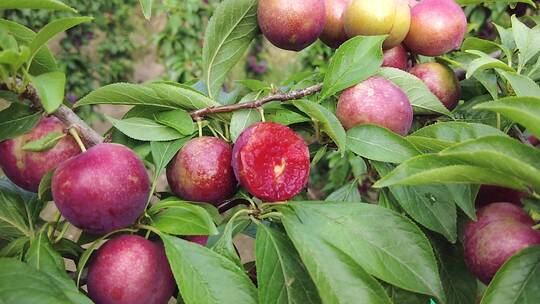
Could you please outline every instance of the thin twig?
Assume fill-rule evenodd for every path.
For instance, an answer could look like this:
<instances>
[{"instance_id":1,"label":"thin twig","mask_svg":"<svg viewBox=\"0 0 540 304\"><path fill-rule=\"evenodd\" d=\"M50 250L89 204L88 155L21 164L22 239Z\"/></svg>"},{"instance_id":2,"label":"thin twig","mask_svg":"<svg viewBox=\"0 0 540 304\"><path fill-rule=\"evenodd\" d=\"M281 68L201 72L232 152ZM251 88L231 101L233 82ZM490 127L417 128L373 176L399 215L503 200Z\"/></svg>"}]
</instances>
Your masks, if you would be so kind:
<instances>
[{"instance_id":1,"label":"thin twig","mask_svg":"<svg viewBox=\"0 0 540 304\"><path fill-rule=\"evenodd\" d=\"M232 112L244 109L255 109L260 107L267 103L274 101L286 101L299 99L320 92L322 88L322 84L317 84L301 90L293 91L286 93L281 93L270 95L260 99L249 102L215 107L210 107L197 110L190 113L193 119L197 121L204 117L208 115L220 113L225 113Z\"/></svg>"}]
</instances>

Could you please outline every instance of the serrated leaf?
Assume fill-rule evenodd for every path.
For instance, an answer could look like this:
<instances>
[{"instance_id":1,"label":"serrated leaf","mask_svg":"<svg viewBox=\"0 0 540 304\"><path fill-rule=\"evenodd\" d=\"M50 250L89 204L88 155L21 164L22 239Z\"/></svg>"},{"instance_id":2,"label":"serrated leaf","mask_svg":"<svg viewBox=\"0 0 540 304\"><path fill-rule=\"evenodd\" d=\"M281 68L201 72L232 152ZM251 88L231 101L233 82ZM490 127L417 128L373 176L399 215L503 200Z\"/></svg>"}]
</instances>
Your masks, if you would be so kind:
<instances>
[{"instance_id":1,"label":"serrated leaf","mask_svg":"<svg viewBox=\"0 0 540 304\"><path fill-rule=\"evenodd\" d=\"M315 286L292 243L283 233L276 229L263 225L259 225L257 230L256 243L256 265L259 291L259 303L263 304L316 303L321 303L320 299Z\"/></svg>"},{"instance_id":2,"label":"serrated leaf","mask_svg":"<svg viewBox=\"0 0 540 304\"><path fill-rule=\"evenodd\" d=\"M331 60L323 82L323 87L320 99L323 100L343 90L353 86L374 75L383 62L382 44L387 36L358 36L348 40L338 48Z\"/></svg>"},{"instance_id":3,"label":"serrated leaf","mask_svg":"<svg viewBox=\"0 0 540 304\"><path fill-rule=\"evenodd\" d=\"M296 100L291 103L300 110L305 113L313 119L311 120L318 122L322 128L322 129L336 144L343 155L345 151L347 143L347 136L345 131L342 125L335 115L326 108L317 103L307 100Z\"/></svg>"},{"instance_id":4,"label":"serrated leaf","mask_svg":"<svg viewBox=\"0 0 540 304\"><path fill-rule=\"evenodd\" d=\"M540 137L540 98L528 97L506 97L498 100L480 104L475 106L474 109L481 110L487 110L499 113L524 126L532 133L538 137Z\"/></svg>"},{"instance_id":5,"label":"serrated leaf","mask_svg":"<svg viewBox=\"0 0 540 304\"><path fill-rule=\"evenodd\" d=\"M0 111L0 141L3 141L7 139L13 138L26 133L32 129L39 121L41 117L41 112L36 112L29 106L19 103L12 103L7 109Z\"/></svg>"},{"instance_id":6,"label":"serrated leaf","mask_svg":"<svg viewBox=\"0 0 540 304\"><path fill-rule=\"evenodd\" d=\"M120 120L115 119L110 117L106 117L114 126L116 128L123 133L133 139L145 141L169 141L178 139L184 136L174 129L160 124L153 120L142 118L131 118Z\"/></svg>"},{"instance_id":7,"label":"serrated leaf","mask_svg":"<svg viewBox=\"0 0 540 304\"><path fill-rule=\"evenodd\" d=\"M230 260L207 248L181 239L162 234L161 235L169 262L176 281L179 287L182 298L186 304L197 304L202 303L213 304L232 303L253 304L257 304L257 291L248 277L243 270Z\"/></svg>"},{"instance_id":8,"label":"serrated leaf","mask_svg":"<svg viewBox=\"0 0 540 304\"><path fill-rule=\"evenodd\" d=\"M0 4L0 9L38 9L55 10L66 11L76 13L77 11L62 2L58 0L3 0Z\"/></svg>"},{"instance_id":9,"label":"serrated leaf","mask_svg":"<svg viewBox=\"0 0 540 304\"><path fill-rule=\"evenodd\" d=\"M427 87L422 80L413 75L398 69L385 67L379 70L378 75L392 82L402 89L402 90L407 96L416 114L430 114L437 113L447 115L451 115L448 110L441 102Z\"/></svg>"},{"instance_id":10,"label":"serrated leaf","mask_svg":"<svg viewBox=\"0 0 540 304\"><path fill-rule=\"evenodd\" d=\"M283 214L282 221L288 234L299 252L318 288L323 301L330 303L340 302L339 299L347 300L334 293L325 294L329 291L328 281L318 282L322 272L317 273L312 261L307 255L316 254L320 246L325 246L334 253L334 257L324 260L322 264L329 264L335 272L334 277L358 272L358 265L366 272L384 281L405 289L434 296L444 303L444 296L435 259L430 244L419 228L406 218L388 209L375 205L359 203L310 202L295 202L280 210ZM371 292L383 287L375 289L369 288L363 284L357 286L346 284L347 294ZM377 292L378 302L359 301L363 303L389 303L388 297ZM347 261L346 273L339 273L335 264L339 265L340 261ZM396 245L395 239L399 239L399 246ZM312 247L311 242L315 243L316 248Z\"/></svg>"},{"instance_id":11,"label":"serrated leaf","mask_svg":"<svg viewBox=\"0 0 540 304\"><path fill-rule=\"evenodd\" d=\"M57 144L59 140L66 136L66 134L59 132L50 132L44 136L34 141L29 142L23 145L22 149L26 151L39 152L50 150L52 148Z\"/></svg>"},{"instance_id":12,"label":"serrated leaf","mask_svg":"<svg viewBox=\"0 0 540 304\"><path fill-rule=\"evenodd\" d=\"M186 135L191 135L194 131L194 123L189 113L184 110L179 109L176 110L161 112L155 115L155 120L159 123L174 129L180 133Z\"/></svg>"},{"instance_id":13,"label":"serrated leaf","mask_svg":"<svg viewBox=\"0 0 540 304\"><path fill-rule=\"evenodd\" d=\"M373 125L360 125L347 131L347 138L348 148L357 155L373 160L394 163L400 163L412 157L419 155L420 151L412 144L407 141L407 139L400 136L385 128Z\"/></svg>"},{"instance_id":14,"label":"serrated leaf","mask_svg":"<svg viewBox=\"0 0 540 304\"><path fill-rule=\"evenodd\" d=\"M205 34L205 43L203 49L203 60L204 80L209 96L215 99L217 98L228 72L232 69L241 58L256 35L258 28L257 18L256 14L257 10L257 0L224 0L217 8L209 22Z\"/></svg>"}]
</instances>

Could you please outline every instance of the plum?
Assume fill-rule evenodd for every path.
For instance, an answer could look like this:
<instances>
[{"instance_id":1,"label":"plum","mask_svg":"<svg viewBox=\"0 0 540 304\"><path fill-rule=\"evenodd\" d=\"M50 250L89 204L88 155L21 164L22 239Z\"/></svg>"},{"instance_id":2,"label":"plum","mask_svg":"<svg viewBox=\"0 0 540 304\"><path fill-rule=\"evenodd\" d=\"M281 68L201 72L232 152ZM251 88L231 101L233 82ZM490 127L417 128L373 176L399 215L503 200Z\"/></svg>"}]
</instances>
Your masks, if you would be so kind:
<instances>
[{"instance_id":1,"label":"plum","mask_svg":"<svg viewBox=\"0 0 540 304\"><path fill-rule=\"evenodd\" d=\"M167 180L173 192L181 198L192 201L212 203L216 205L233 195L237 184L231 164L232 152L232 148L224 141L214 137L199 137L188 142L177 154L167 168Z\"/></svg>"},{"instance_id":2,"label":"plum","mask_svg":"<svg viewBox=\"0 0 540 304\"><path fill-rule=\"evenodd\" d=\"M400 45L384 51L384 58L382 66L385 67L391 67L403 70L407 70L409 63L409 56L406 49L400 43Z\"/></svg>"},{"instance_id":3,"label":"plum","mask_svg":"<svg viewBox=\"0 0 540 304\"><path fill-rule=\"evenodd\" d=\"M191 236L186 236L185 239L191 242L196 243L202 246L206 246L207 243L209 238L207 235L195 235Z\"/></svg>"},{"instance_id":4,"label":"plum","mask_svg":"<svg viewBox=\"0 0 540 304\"><path fill-rule=\"evenodd\" d=\"M46 173L55 168L64 161L74 156L78 155L81 151L75 140L69 135L65 136L57 142L55 146L48 150L38 152L26 151L21 148L26 144L42 138L48 134L55 132L64 133L65 126L55 117L48 117L43 119L28 133L18 137L0 142L0 166L8 178L19 187L32 192L37 192L41 180Z\"/></svg>"},{"instance_id":5,"label":"plum","mask_svg":"<svg viewBox=\"0 0 540 304\"><path fill-rule=\"evenodd\" d=\"M166 304L173 295L176 285L162 244L153 242L137 235L122 235L106 242L95 254L88 269L88 278L87 285L90 298L98 304Z\"/></svg>"},{"instance_id":6,"label":"plum","mask_svg":"<svg viewBox=\"0 0 540 304\"><path fill-rule=\"evenodd\" d=\"M516 205L521 206L521 199L524 194L517 190L498 186L492 185L481 185L475 201L476 205L476 208L481 208L489 204L499 202L507 202Z\"/></svg>"},{"instance_id":7,"label":"plum","mask_svg":"<svg viewBox=\"0 0 540 304\"><path fill-rule=\"evenodd\" d=\"M407 47L414 53L426 56L439 56L456 49L460 48L467 30L467 19L461 7L452 0L422 0L411 9L411 22L409 32L404 41Z\"/></svg>"},{"instance_id":8,"label":"plum","mask_svg":"<svg viewBox=\"0 0 540 304\"><path fill-rule=\"evenodd\" d=\"M343 16L345 11L353 0L325 0L326 20L325 24L324 29L320 36L320 40L327 45L332 48L338 48L342 44L348 39L347 34L345 33Z\"/></svg>"},{"instance_id":9,"label":"plum","mask_svg":"<svg viewBox=\"0 0 540 304\"><path fill-rule=\"evenodd\" d=\"M324 28L326 17L324 0L304 0L300 1L280 0L259 0L257 15L259 26L263 34L271 43L280 48L293 51L299 51L310 45L318 39Z\"/></svg>"},{"instance_id":10,"label":"plum","mask_svg":"<svg viewBox=\"0 0 540 304\"><path fill-rule=\"evenodd\" d=\"M394 132L401 135L406 135L409 131L411 127L413 118L413 110L408 98L400 88L391 82L381 77L376 76L368 79L344 91L340 97L337 106L336 114L341 123L346 129L350 129L357 125L366 124L374 124L389 129Z\"/></svg>"},{"instance_id":11,"label":"plum","mask_svg":"<svg viewBox=\"0 0 540 304\"><path fill-rule=\"evenodd\" d=\"M233 166L236 177L242 186L251 194L265 201L273 202L289 200L300 192L307 184L310 168L309 150L304 140L291 129L286 126L270 122L255 123L248 128L239 136L233 149Z\"/></svg>"},{"instance_id":12,"label":"plum","mask_svg":"<svg viewBox=\"0 0 540 304\"><path fill-rule=\"evenodd\" d=\"M55 202L62 215L73 225L90 233L99 234L106 233L128 226L133 223L144 210L149 196L150 188L149 178L143 163L135 153L126 147L118 144L103 143L95 146L63 163L56 169L52 179L52 194Z\"/></svg>"},{"instance_id":13,"label":"plum","mask_svg":"<svg viewBox=\"0 0 540 304\"><path fill-rule=\"evenodd\" d=\"M438 97L438 98L448 110L452 110L457 106L460 96L461 90L459 81L456 75L452 69L446 65L435 62L429 62L425 63L419 64L408 70L411 74L421 79L433 94Z\"/></svg>"},{"instance_id":14,"label":"plum","mask_svg":"<svg viewBox=\"0 0 540 304\"><path fill-rule=\"evenodd\" d=\"M344 26L346 34L350 37L361 35L363 36L382 35L389 35L382 46L386 49L392 48L400 44L408 33L411 20L411 10L407 1L403 0L380 0L376 1L366 0L354 0L346 10L344 16Z\"/></svg>"},{"instance_id":15,"label":"plum","mask_svg":"<svg viewBox=\"0 0 540 304\"><path fill-rule=\"evenodd\" d=\"M493 221L473 232L470 232L464 240L465 259L466 263L473 274L479 278L483 283L488 284L499 269L511 256L528 247L540 244L540 232L527 225L515 220L509 219L504 220Z\"/></svg>"}]
</instances>

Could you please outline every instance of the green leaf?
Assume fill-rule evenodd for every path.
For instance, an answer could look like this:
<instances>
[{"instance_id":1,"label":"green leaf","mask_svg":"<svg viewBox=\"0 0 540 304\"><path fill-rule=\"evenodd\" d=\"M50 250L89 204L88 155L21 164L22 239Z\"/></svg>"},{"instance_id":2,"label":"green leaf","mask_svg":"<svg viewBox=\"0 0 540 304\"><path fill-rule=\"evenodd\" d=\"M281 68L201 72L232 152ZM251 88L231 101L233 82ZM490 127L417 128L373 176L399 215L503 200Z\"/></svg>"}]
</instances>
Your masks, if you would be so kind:
<instances>
[{"instance_id":1,"label":"green leaf","mask_svg":"<svg viewBox=\"0 0 540 304\"><path fill-rule=\"evenodd\" d=\"M514 73L510 73L502 71L498 73L505 78L510 84L518 97L535 97L540 98L540 87L533 80L528 77Z\"/></svg>"},{"instance_id":2,"label":"green leaf","mask_svg":"<svg viewBox=\"0 0 540 304\"><path fill-rule=\"evenodd\" d=\"M313 121L319 123L323 130L336 144L343 155L346 149L346 142L347 138L346 133L342 125L339 121L335 115L326 108L314 102L307 100L297 100L292 102L293 105L306 114L311 117Z\"/></svg>"},{"instance_id":3,"label":"green leaf","mask_svg":"<svg viewBox=\"0 0 540 304\"><path fill-rule=\"evenodd\" d=\"M0 258L5 257L17 257L17 258L22 260L22 256L30 240L28 237L24 236L13 240L7 244L3 246L1 250L0 251Z\"/></svg>"},{"instance_id":4,"label":"green leaf","mask_svg":"<svg viewBox=\"0 0 540 304\"><path fill-rule=\"evenodd\" d=\"M178 201L163 210L162 210L154 216L152 216L152 225L161 231L166 233L178 235L213 235L218 233L217 229L214 224L211 216L204 208L185 202Z\"/></svg>"},{"instance_id":5,"label":"green leaf","mask_svg":"<svg viewBox=\"0 0 540 304\"><path fill-rule=\"evenodd\" d=\"M430 297L425 295L420 294L407 291L396 287L391 285L385 284L385 288L393 303L406 304L415 304L434 303L430 301Z\"/></svg>"},{"instance_id":6,"label":"green leaf","mask_svg":"<svg viewBox=\"0 0 540 304\"><path fill-rule=\"evenodd\" d=\"M432 241L435 253L439 263L440 272L448 304L476 304L477 290L478 285L475 277L469 271L464 261L462 245L451 245L439 239Z\"/></svg>"},{"instance_id":7,"label":"green leaf","mask_svg":"<svg viewBox=\"0 0 540 304\"><path fill-rule=\"evenodd\" d=\"M287 105L277 105L267 104L269 105L264 107L266 120L267 121L279 123L284 125L288 125L313 121L309 117L294 107Z\"/></svg>"},{"instance_id":8,"label":"green leaf","mask_svg":"<svg viewBox=\"0 0 540 304\"><path fill-rule=\"evenodd\" d=\"M162 142L154 141L150 142L152 157L155 167L155 176L159 176L163 170L174 157L179 150L185 145L185 143L191 139L191 137L186 137L173 141Z\"/></svg>"},{"instance_id":9,"label":"green leaf","mask_svg":"<svg viewBox=\"0 0 540 304\"><path fill-rule=\"evenodd\" d=\"M43 27L35 36L29 44L31 52L30 58L33 58L40 49L51 39L58 34L67 30L82 23L89 22L94 18L88 17L66 17L64 18L56 19L51 22Z\"/></svg>"},{"instance_id":10,"label":"green leaf","mask_svg":"<svg viewBox=\"0 0 540 304\"><path fill-rule=\"evenodd\" d=\"M257 293L256 289L245 272L232 261L205 247L177 238L162 234L161 235L169 262L176 281L178 285L183 299L186 304L197 304L201 303L212 304L234 303L251 304L257 304Z\"/></svg>"},{"instance_id":11,"label":"green leaf","mask_svg":"<svg viewBox=\"0 0 540 304\"><path fill-rule=\"evenodd\" d=\"M455 144L460 143L465 141L482 137L495 135L502 136L507 136L505 133L496 128L484 124L460 122L439 122L422 128L405 138L420 149L424 151L438 152Z\"/></svg>"},{"instance_id":12,"label":"green leaf","mask_svg":"<svg viewBox=\"0 0 540 304\"><path fill-rule=\"evenodd\" d=\"M531 0L456 0L456 4L457 3L462 6L473 5L477 5L485 3L519 3L517 2L525 3L529 4L534 7L535 5L533 1Z\"/></svg>"},{"instance_id":13,"label":"green leaf","mask_svg":"<svg viewBox=\"0 0 540 304\"><path fill-rule=\"evenodd\" d=\"M43 46L35 55L30 67L29 72L32 75L39 75L43 73L52 72L58 70L54 57L48 46ZM0 19L0 26L7 30L16 39L19 44L28 44L35 38L36 34L32 30L21 25L17 23L8 20Z\"/></svg>"},{"instance_id":14,"label":"green leaf","mask_svg":"<svg viewBox=\"0 0 540 304\"><path fill-rule=\"evenodd\" d=\"M464 51L472 49L472 50L476 50L489 54L495 52L501 48L501 46L495 42L494 42L490 40L481 39L476 37L467 37L469 38L465 39L461 47L461 50Z\"/></svg>"},{"instance_id":15,"label":"green leaf","mask_svg":"<svg viewBox=\"0 0 540 304\"><path fill-rule=\"evenodd\" d=\"M343 186L332 193L324 200L327 201L331 201L352 202L357 202L361 200L361 196L358 187L358 180L355 179L351 182Z\"/></svg>"},{"instance_id":16,"label":"green leaf","mask_svg":"<svg viewBox=\"0 0 540 304\"><path fill-rule=\"evenodd\" d=\"M514 177L523 181L537 189L540 189L540 151L532 146L525 145L514 139L508 137L494 136L489 136L465 142L451 147L440 152L440 154L453 157L456 161L465 163L473 166L482 167L491 170L495 170L510 177Z\"/></svg>"},{"instance_id":17,"label":"green leaf","mask_svg":"<svg viewBox=\"0 0 540 304\"><path fill-rule=\"evenodd\" d=\"M51 187L53 172L54 174L54 169L51 169L43 176L40 182L38 189L38 196L39 200L46 201L53 201L52 196Z\"/></svg>"},{"instance_id":18,"label":"green leaf","mask_svg":"<svg viewBox=\"0 0 540 304\"><path fill-rule=\"evenodd\" d=\"M209 96L214 99L218 97L219 93L228 73L237 63L242 57L257 33L258 29L257 16L257 0L224 0L217 8L209 22L205 34L205 43L203 49L203 60L204 80Z\"/></svg>"},{"instance_id":19,"label":"green leaf","mask_svg":"<svg viewBox=\"0 0 540 304\"><path fill-rule=\"evenodd\" d=\"M521 179L509 176L502 172L492 169L470 165L449 155L427 154L415 157L405 162L400 165L390 173L375 183L373 187L378 188L387 187L395 185L428 185L449 183L450 184L491 184L526 191L527 186Z\"/></svg>"},{"instance_id":20,"label":"green leaf","mask_svg":"<svg viewBox=\"0 0 540 304\"><path fill-rule=\"evenodd\" d=\"M256 265L258 281L259 303L264 304L313 303L321 303L317 290L292 243L281 231L262 224L258 226L256 240Z\"/></svg>"},{"instance_id":21,"label":"green leaf","mask_svg":"<svg viewBox=\"0 0 540 304\"><path fill-rule=\"evenodd\" d=\"M46 272L36 270L35 268L15 259L0 258L0 286L3 286L0 290L0 303L7 303L34 304L48 304L52 303L65 304L91 304L92 302L82 294L75 289L66 289L65 286L60 285Z\"/></svg>"},{"instance_id":22,"label":"green leaf","mask_svg":"<svg viewBox=\"0 0 540 304\"><path fill-rule=\"evenodd\" d=\"M133 139L145 141L166 141L175 140L184 136L174 129L160 124L152 120L143 118L131 118L120 120L115 119L110 117L106 117L114 126L116 128L123 133Z\"/></svg>"},{"instance_id":23,"label":"green leaf","mask_svg":"<svg viewBox=\"0 0 540 304\"><path fill-rule=\"evenodd\" d=\"M239 256L233 243L233 239L234 235L241 231L237 231L238 227L242 227L236 223L242 223L242 221L247 219L237 219L237 216L241 214L244 211L239 211L228 221L225 227L218 240L211 246L212 250L234 262L240 267L243 267Z\"/></svg>"},{"instance_id":24,"label":"green leaf","mask_svg":"<svg viewBox=\"0 0 540 304\"><path fill-rule=\"evenodd\" d=\"M153 0L139 0L143 13L144 16L148 21L151 17Z\"/></svg>"},{"instance_id":25,"label":"green leaf","mask_svg":"<svg viewBox=\"0 0 540 304\"><path fill-rule=\"evenodd\" d=\"M387 36L358 36L348 40L342 45L338 49L330 61L330 63L324 79L323 86L320 99L323 100L343 90L353 86L374 75L383 62L382 44Z\"/></svg>"},{"instance_id":26,"label":"green leaf","mask_svg":"<svg viewBox=\"0 0 540 304\"><path fill-rule=\"evenodd\" d=\"M498 100L480 104L474 107L474 109L481 110L487 110L495 112L507 117L512 120L524 126L532 133L538 137L540 137L540 98L528 97L506 97Z\"/></svg>"},{"instance_id":27,"label":"green leaf","mask_svg":"<svg viewBox=\"0 0 540 304\"><path fill-rule=\"evenodd\" d=\"M30 80L32 84L35 88L41 101L41 103L46 112L50 114L55 112L59 108L63 101L64 97L64 92L66 80L65 74L61 72L51 72L49 73L45 73L38 76L31 76Z\"/></svg>"},{"instance_id":28,"label":"green leaf","mask_svg":"<svg viewBox=\"0 0 540 304\"><path fill-rule=\"evenodd\" d=\"M26 133L32 129L39 121L41 117L41 112L36 112L29 106L19 103L12 103L8 108L0 112L0 141L3 141L7 139L13 138Z\"/></svg>"},{"instance_id":29,"label":"green leaf","mask_svg":"<svg viewBox=\"0 0 540 304\"><path fill-rule=\"evenodd\" d=\"M538 287L538 282L540 279L540 246L535 246L524 249L509 259L499 270L493 279L485 292L480 304L508 304L512 303L529 304L537 303L540 296L540 290Z\"/></svg>"},{"instance_id":30,"label":"green leaf","mask_svg":"<svg viewBox=\"0 0 540 304\"><path fill-rule=\"evenodd\" d=\"M435 185L431 186L393 186L389 188L396 200L406 213L408 214L417 222L428 229L441 234L449 241L453 243L457 240L457 217L455 204L453 200L452 189L444 185ZM394 168L390 165L382 163L372 162L372 164L382 177L389 173Z\"/></svg>"},{"instance_id":31,"label":"green leaf","mask_svg":"<svg viewBox=\"0 0 540 304\"><path fill-rule=\"evenodd\" d=\"M253 124L261 121L261 116L256 109L244 109L246 110L235 111L232 115L230 123L230 131L231 139L235 142L242 132L246 129ZM241 103L252 101L258 98L261 94L261 92L251 92L244 97L240 102Z\"/></svg>"},{"instance_id":32,"label":"green leaf","mask_svg":"<svg viewBox=\"0 0 540 304\"><path fill-rule=\"evenodd\" d=\"M449 111L433 93L426 86L423 81L413 75L399 69L391 68L381 68L378 73L378 75L392 82L402 89L403 92L407 95L416 114L430 114L437 113L446 115L450 115Z\"/></svg>"},{"instance_id":33,"label":"green leaf","mask_svg":"<svg viewBox=\"0 0 540 304\"><path fill-rule=\"evenodd\" d=\"M540 52L540 27L535 27L531 29L521 22L519 20L514 14L511 18L512 26L512 30L516 45L519 51L518 56L519 61L518 70L520 70L533 58Z\"/></svg>"},{"instance_id":34,"label":"green leaf","mask_svg":"<svg viewBox=\"0 0 540 304\"><path fill-rule=\"evenodd\" d=\"M159 123L174 129L180 133L186 135L191 135L194 131L194 123L189 113L184 110L179 109L177 110L168 111L164 112L161 112L155 115L155 120Z\"/></svg>"},{"instance_id":35,"label":"green leaf","mask_svg":"<svg viewBox=\"0 0 540 304\"><path fill-rule=\"evenodd\" d=\"M76 13L77 11L62 2L58 0L3 0L0 4L0 10L3 9L38 9L55 10L66 11Z\"/></svg>"},{"instance_id":36,"label":"green leaf","mask_svg":"<svg viewBox=\"0 0 540 304\"><path fill-rule=\"evenodd\" d=\"M62 256L54 250L45 232L41 232L37 237L32 240L24 260L31 266L42 272L46 273L60 286L61 286L67 290L76 290L75 284L67 274L65 270L64 262Z\"/></svg>"},{"instance_id":37,"label":"green leaf","mask_svg":"<svg viewBox=\"0 0 540 304\"><path fill-rule=\"evenodd\" d=\"M310 272L317 286L318 281L307 262L302 252L308 238L314 239L329 246L349 261L350 266L355 263L361 267L368 273L386 282L404 289L433 296L444 302L444 296L433 251L427 239L418 227L405 217L388 209L375 205L359 203L310 202L297 202L287 205L290 209L280 208L283 214L282 222ZM396 246L396 240L399 240L399 246ZM326 301L320 289L322 299ZM304 234L310 235L304 238Z\"/></svg>"},{"instance_id":38,"label":"green leaf","mask_svg":"<svg viewBox=\"0 0 540 304\"><path fill-rule=\"evenodd\" d=\"M28 142L21 148L26 151L39 152L50 150L52 148L57 144L59 140L66 136L66 134L59 132L50 132L44 136L34 141Z\"/></svg>"},{"instance_id":39,"label":"green leaf","mask_svg":"<svg viewBox=\"0 0 540 304\"><path fill-rule=\"evenodd\" d=\"M471 62L468 67L466 74L466 78L472 77L475 73L483 71L489 69L498 69L506 71L515 72L513 68L509 66L505 63L482 52L474 50L468 50L467 53L475 54L480 57Z\"/></svg>"},{"instance_id":40,"label":"green leaf","mask_svg":"<svg viewBox=\"0 0 540 304\"><path fill-rule=\"evenodd\" d=\"M348 148L357 155L373 160L394 163L400 163L410 158L420 154L420 152L414 145L410 143L404 138L396 134L385 128L373 125L360 125L347 131L347 136Z\"/></svg>"},{"instance_id":41,"label":"green leaf","mask_svg":"<svg viewBox=\"0 0 540 304\"><path fill-rule=\"evenodd\" d=\"M6 177L0 178L0 239L4 239L10 241L22 236L33 237L33 223L37 218L33 209L36 205L35 195L14 186Z\"/></svg>"}]
</instances>

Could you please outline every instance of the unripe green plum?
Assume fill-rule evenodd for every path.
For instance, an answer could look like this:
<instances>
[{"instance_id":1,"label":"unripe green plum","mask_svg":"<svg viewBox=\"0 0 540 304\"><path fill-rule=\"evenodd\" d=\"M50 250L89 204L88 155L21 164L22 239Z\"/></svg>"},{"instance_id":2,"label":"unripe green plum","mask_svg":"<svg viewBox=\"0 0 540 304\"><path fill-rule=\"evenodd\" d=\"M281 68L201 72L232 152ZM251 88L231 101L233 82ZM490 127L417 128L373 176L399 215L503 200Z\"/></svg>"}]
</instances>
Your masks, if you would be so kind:
<instances>
[{"instance_id":1,"label":"unripe green plum","mask_svg":"<svg viewBox=\"0 0 540 304\"><path fill-rule=\"evenodd\" d=\"M435 62L429 62L416 65L409 72L422 80L434 95L444 104L447 109L452 110L455 108L459 100L461 92L459 80L452 69L445 65Z\"/></svg>"},{"instance_id":2,"label":"unripe green plum","mask_svg":"<svg viewBox=\"0 0 540 304\"><path fill-rule=\"evenodd\" d=\"M411 21L409 33L405 39L405 43L410 50L414 53L426 56L439 56L451 51L459 48L463 42L464 36L467 30L467 20L462 8L452 0L423 0L411 9Z\"/></svg>"},{"instance_id":3,"label":"unripe green plum","mask_svg":"<svg viewBox=\"0 0 540 304\"><path fill-rule=\"evenodd\" d=\"M393 83L381 77L372 77L357 85L346 90L341 94L337 106L336 114L341 123L346 129L350 129L358 125L367 124L372 124L384 127L396 133L404 136L409 132L412 124L413 116L413 110L410 101L403 91Z\"/></svg>"},{"instance_id":4,"label":"unripe green plum","mask_svg":"<svg viewBox=\"0 0 540 304\"><path fill-rule=\"evenodd\" d=\"M278 47L286 50L299 51L310 45L318 39L324 28L326 17L324 0L304 0L300 1L280 0L260 0L258 6L258 10L257 14L259 26L264 36L273 44Z\"/></svg>"},{"instance_id":5,"label":"unripe green plum","mask_svg":"<svg viewBox=\"0 0 540 304\"><path fill-rule=\"evenodd\" d=\"M401 43L407 34L409 30L411 16L409 4L403 0L380 0L376 1L366 0L354 0L347 9L344 16L345 31L349 37L359 36L389 35L382 46L386 49L393 48Z\"/></svg>"},{"instance_id":6,"label":"unripe green plum","mask_svg":"<svg viewBox=\"0 0 540 304\"><path fill-rule=\"evenodd\" d=\"M326 20L324 29L320 37L321 41L330 47L337 48L347 40L348 38L347 34L345 33L343 17L346 10L352 1L353 0L325 0Z\"/></svg>"}]
</instances>

